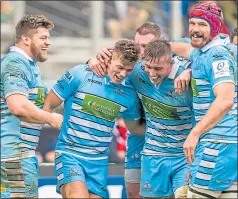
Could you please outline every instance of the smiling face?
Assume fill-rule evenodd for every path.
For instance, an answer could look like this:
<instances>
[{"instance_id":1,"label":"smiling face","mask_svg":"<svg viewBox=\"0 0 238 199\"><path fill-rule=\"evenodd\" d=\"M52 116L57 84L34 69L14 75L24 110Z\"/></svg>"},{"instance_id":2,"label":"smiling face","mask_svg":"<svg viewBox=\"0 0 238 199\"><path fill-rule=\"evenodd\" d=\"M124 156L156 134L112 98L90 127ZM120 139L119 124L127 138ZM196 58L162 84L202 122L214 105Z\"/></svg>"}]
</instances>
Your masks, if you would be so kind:
<instances>
[{"instance_id":1,"label":"smiling face","mask_svg":"<svg viewBox=\"0 0 238 199\"><path fill-rule=\"evenodd\" d=\"M201 48L207 44L210 40L210 38L211 32L209 23L202 19L195 18L191 18L189 21L189 34L191 41L191 45L196 48Z\"/></svg>"},{"instance_id":2,"label":"smiling face","mask_svg":"<svg viewBox=\"0 0 238 199\"><path fill-rule=\"evenodd\" d=\"M34 61L39 62L43 62L47 60L48 58L48 56L47 51L50 45L50 41L49 39L50 37L49 30L45 28L41 27L40 27L35 30L36 32L30 36L29 35L30 40L29 44L30 52L30 57L32 57Z\"/></svg>"},{"instance_id":3,"label":"smiling face","mask_svg":"<svg viewBox=\"0 0 238 199\"><path fill-rule=\"evenodd\" d=\"M112 81L113 83L118 84L122 83L123 80L132 73L135 63L129 64L123 64L121 58L117 53L113 52L112 59L108 64L107 73L109 77Z\"/></svg>"},{"instance_id":4,"label":"smiling face","mask_svg":"<svg viewBox=\"0 0 238 199\"><path fill-rule=\"evenodd\" d=\"M159 59L153 60L144 60L145 66L145 70L147 73L151 82L151 83L155 84L159 84L164 78L168 77L171 71L172 67L172 57L170 56L164 56Z\"/></svg>"}]
</instances>

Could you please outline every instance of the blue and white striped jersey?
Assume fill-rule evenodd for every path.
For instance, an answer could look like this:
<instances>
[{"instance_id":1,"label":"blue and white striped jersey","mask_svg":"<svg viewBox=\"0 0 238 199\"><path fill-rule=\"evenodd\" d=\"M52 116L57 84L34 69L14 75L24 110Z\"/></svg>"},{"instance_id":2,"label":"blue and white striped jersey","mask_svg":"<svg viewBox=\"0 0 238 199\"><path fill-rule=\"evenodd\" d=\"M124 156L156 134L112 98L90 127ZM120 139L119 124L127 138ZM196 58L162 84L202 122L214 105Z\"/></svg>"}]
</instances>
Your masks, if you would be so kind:
<instances>
[{"instance_id":1,"label":"blue and white striped jersey","mask_svg":"<svg viewBox=\"0 0 238 199\"><path fill-rule=\"evenodd\" d=\"M192 60L192 77L193 101L193 105L196 122L200 121L208 111L211 105L216 98L213 89L219 84L225 82L231 82L237 85L236 73L237 69L237 65L234 58L229 51L224 45L226 45L222 39L217 39L219 40L214 40L200 50L196 49L193 49L190 55L190 59ZM233 107L215 127L206 133L201 136L201 141L209 141L229 143L237 143L237 109L237 103L234 103ZM234 99L234 101L238 99Z\"/></svg>"},{"instance_id":2,"label":"blue and white striped jersey","mask_svg":"<svg viewBox=\"0 0 238 199\"><path fill-rule=\"evenodd\" d=\"M126 120L136 120L140 119L139 102L137 95L130 82L126 79L119 85L112 83L108 76L104 78L99 78L90 70L88 65L78 65L65 73L52 88L54 92L60 99L64 101L64 119L56 147L56 150L72 154L87 159L106 159L109 152L109 145L112 139L112 134L111 132L115 123L115 119L119 116L123 117Z\"/></svg>"},{"instance_id":3,"label":"blue and white striped jersey","mask_svg":"<svg viewBox=\"0 0 238 199\"><path fill-rule=\"evenodd\" d=\"M187 60L182 60L178 57L174 56L175 61L171 72L169 76L165 79L158 85L155 85L151 83L147 74L144 70L143 62L138 62L134 69L132 74L130 75L130 79L133 85L137 92L139 97L142 102L145 113L146 119L146 126L145 143L144 148L142 153L146 155L174 155L183 154L183 144L186 138L193 126L194 121L193 117L191 103L192 105L192 94L191 89L181 95L175 94L174 89L174 80L184 69L184 67L179 67L191 63Z\"/></svg>"},{"instance_id":4,"label":"blue and white striped jersey","mask_svg":"<svg viewBox=\"0 0 238 199\"><path fill-rule=\"evenodd\" d=\"M35 105L41 108L43 107L44 99L47 90L44 85L42 80L42 76L39 68L35 62L22 50L14 46L15 47L11 47L11 51L2 58L1 63L1 159L20 158L34 156L35 150L38 145L39 138L42 127L38 124L33 124L22 122L15 116L10 112L7 106L6 101L6 97L16 93L24 95L28 97L28 99L35 103Z\"/></svg>"}]
</instances>

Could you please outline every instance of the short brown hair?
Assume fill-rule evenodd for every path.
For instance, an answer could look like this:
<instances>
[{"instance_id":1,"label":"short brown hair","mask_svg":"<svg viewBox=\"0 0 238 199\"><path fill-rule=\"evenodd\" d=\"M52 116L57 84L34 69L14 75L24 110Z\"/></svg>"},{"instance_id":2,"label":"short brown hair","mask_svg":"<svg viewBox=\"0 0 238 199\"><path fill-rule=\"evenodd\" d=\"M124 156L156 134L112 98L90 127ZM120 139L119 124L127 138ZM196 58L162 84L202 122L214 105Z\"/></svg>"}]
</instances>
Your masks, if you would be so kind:
<instances>
[{"instance_id":1,"label":"short brown hair","mask_svg":"<svg viewBox=\"0 0 238 199\"><path fill-rule=\"evenodd\" d=\"M21 20L20 20L15 28L16 32L16 42L20 42L19 41L22 35L27 34L25 35L31 36L29 31L31 30L35 30L40 27L43 27L49 30L53 29L54 27L54 23L46 18L44 15L35 15L25 14Z\"/></svg>"},{"instance_id":2,"label":"short brown hair","mask_svg":"<svg viewBox=\"0 0 238 199\"><path fill-rule=\"evenodd\" d=\"M165 40L154 40L150 42L149 42L145 49L144 55L143 58L144 60L154 62L164 56L171 56L172 58L172 53L171 46L169 42Z\"/></svg>"},{"instance_id":3,"label":"short brown hair","mask_svg":"<svg viewBox=\"0 0 238 199\"><path fill-rule=\"evenodd\" d=\"M159 25L156 24L151 22L147 22L145 23L139 27L136 31L136 33L139 33L141 35L153 34L155 37L160 39L161 37L161 30L159 26Z\"/></svg>"},{"instance_id":4,"label":"short brown hair","mask_svg":"<svg viewBox=\"0 0 238 199\"><path fill-rule=\"evenodd\" d=\"M139 60L140 50L139 45L134 42L135 41L129 40L124 39L117 42L116 43L114 47L114 51L113 52L114 56L120 57L122 64L126 65L128 64L132 64L138 61Z\"/></svg>"}]
</instances>

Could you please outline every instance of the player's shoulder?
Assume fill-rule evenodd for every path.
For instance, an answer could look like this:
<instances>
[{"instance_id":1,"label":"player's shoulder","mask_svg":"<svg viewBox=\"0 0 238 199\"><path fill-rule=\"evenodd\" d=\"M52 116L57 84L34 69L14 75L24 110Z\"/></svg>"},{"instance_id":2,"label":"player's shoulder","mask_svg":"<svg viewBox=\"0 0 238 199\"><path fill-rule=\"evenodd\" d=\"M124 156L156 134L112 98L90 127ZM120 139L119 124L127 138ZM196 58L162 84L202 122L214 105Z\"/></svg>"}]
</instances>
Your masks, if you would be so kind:
<instances>
[{"instance_id":1,"label":"player's shoulder","mask_svg":"<svg viewBox=\"0 0 238 199\"><path fill-rule=\"evenodd\" d=\"M77 65L68 70L68 73L76 78L80 78L84 76L86 76L86 74L91 73L92 73L92 72L88 64L80 64L78 65Z\"/></svg>"},{"instance_id":2,"label":"player's shoulder","mask_svg":"<svg viewBox=\"0 0 238 199\"><path fill-rule=\"evenodd\" d=\"M227 59L233 59L233 57L229 50L226 46L215 46L211 48L210 48L207 53L208 60L209 58L212 61Z\"/></svg>"},{"instance_id":3,"label":"player's shoulder","mask_svg":"<svg viewBox=\"0 0 238 199\"><path fill-rule=\"evenodd\" d=\"M7 67L18 68L22 70L28 70L32 69L30 67L29 60L19 53L15 52L10 52L6 54L1 60L1 66L3 70Z\"/></svg>"}]
</instances>

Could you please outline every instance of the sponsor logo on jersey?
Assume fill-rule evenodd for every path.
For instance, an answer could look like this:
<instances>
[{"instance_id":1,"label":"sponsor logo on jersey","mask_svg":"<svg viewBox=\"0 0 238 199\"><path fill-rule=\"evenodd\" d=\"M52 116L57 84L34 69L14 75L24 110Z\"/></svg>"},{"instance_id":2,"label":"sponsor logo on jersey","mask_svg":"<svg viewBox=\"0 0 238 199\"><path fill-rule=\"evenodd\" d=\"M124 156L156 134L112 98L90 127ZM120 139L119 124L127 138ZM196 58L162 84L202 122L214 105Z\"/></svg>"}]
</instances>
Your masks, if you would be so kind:
<instances>
[{"instance_id":1,"label":"sponsor logo on jersey","mask_svg":"<svg viewBox=\"0 0 238 199\"><path fill-rule=\"evenodd\" d=\"M117 89L113 90L113 92L122 96L124 96L124 90L120 88L115 88Z\"/></svg>"},{"instance_id":2,"label":"sponsor logo on jersey","mask_svg":"<svg viewBox=\"0 0 238 199\"><path fill-rule=\"evenodd\" d=\"M143 104L147 112L152 115L152 116L157 118L166 119L170 120L179 119L178 115L177 114L177 110L176 108L162 103L150 98L146 97L147 96L142 96L142 98Z\"/></svg>"},{"instance_id":3,"label":"sponsor logo on jersey","mask_svg":"<svg viewBox=\"0 0 238 199\"><path fill-rule=\"evenodd\" d=\"M100 85L102 85L102 82L96 80L90 79L88 79L88 82L94 83Z\"/></svg>"},{"instance_id":4,"label":"sponsor logo on jersey","mask_svg":"<svg viewBox=\"0 0 238 199\"><path fill-rule=\"evenodd\" d=\"M120 111L121 107L120 105L108 100L102 98L87 94L84 99L84 102L82 107L82 111L91 115L95 115L97 117L110 121L114 121L118 115L118 114Z\"/></svg>"}]
</instances>

